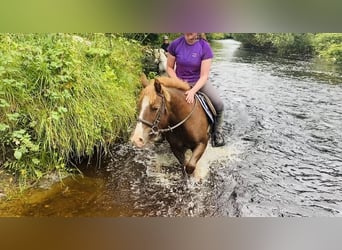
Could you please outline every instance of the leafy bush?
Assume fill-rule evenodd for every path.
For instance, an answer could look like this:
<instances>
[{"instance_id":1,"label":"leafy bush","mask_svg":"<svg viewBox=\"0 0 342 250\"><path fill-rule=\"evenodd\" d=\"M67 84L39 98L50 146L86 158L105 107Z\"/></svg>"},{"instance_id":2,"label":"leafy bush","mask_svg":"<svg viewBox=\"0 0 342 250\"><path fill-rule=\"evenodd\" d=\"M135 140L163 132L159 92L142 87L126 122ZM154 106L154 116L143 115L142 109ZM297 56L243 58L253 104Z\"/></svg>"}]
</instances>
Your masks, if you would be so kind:
<instances>
[{"instance_id":1,"label":"leafy bush","mask_svg":"<svg viewBox=\"0 0 342 250\"><path fill-rule=\"evenodd\" d=\"M316 50L316 54L320 57L324 58L337 64L342 64L342 34L340 33L318 33L320 34L316 34L313 40L313 44Z\"/></svg>"},{"instance_id":2,"label":"leafy bush","mask_svg":"<svg viewBox=\"0 0 342 250\"><path fill-rule=\"evenodd\" d=\"M312 53L312 47L311 40L312 34L306 33L248 33L244 34L238 33L240 34L233 34L234 38L239 41L246 47L254 48L259 49L277 52L279 54L284 56L287 55L303 54L307 55Z\"/></svg>"},{"instance_id":3,"label":"leafy bush","mask_svg":"<svg viewBox=\"0 0 342 250\"><path fill-rule=\"evenodd\" d=\"M80 36L69 34L0 34L0 164L18 174L22 184L29 180L39 178L45 173L52 170L63 171L67 170L66 163L71 159L80 159L84 156L92 156L95 147L107 149L110 143L124 136L135 115L135 106L138 77L141 70L141 47L136 43L114 35L107 36L103 34L87 34Z\"/></svg>"},{"instance_id":4,"label":"leafy bush","mask_svg":"<svg viewBox=\"0 0 342 250\"><path fill-rule=\"evenodd\" d=\"M254 48L263 50L274 51L281 55L315 55L337 64L342 64L342 33L318 33L314 34L310 33L238 33L233 35L234 38L242 43L244 47Z\"/></svg>"}]
</instances>

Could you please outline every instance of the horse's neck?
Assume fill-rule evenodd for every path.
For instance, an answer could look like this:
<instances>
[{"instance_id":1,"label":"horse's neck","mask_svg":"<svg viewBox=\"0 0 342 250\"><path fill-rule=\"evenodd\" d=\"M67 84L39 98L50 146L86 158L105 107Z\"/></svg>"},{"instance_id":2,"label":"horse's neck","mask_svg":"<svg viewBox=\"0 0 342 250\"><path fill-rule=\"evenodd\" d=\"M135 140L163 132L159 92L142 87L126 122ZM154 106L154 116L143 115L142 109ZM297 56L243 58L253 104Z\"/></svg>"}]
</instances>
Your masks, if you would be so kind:
<instances>
[{"instance_id":1,"label":"horse's neck","mask_svg":"<svg viewBox=\"0 0 342 250\"><path fill-rule=\"evenodd\" d=\"M192 106L187 103L185 98L184 91L179 89L173 88L167 88L169 92L170 96L169 107L168 107L171 120L174 122L178 122L184 118L191 111L192 107Z\"/></svg>"}]
</instances>

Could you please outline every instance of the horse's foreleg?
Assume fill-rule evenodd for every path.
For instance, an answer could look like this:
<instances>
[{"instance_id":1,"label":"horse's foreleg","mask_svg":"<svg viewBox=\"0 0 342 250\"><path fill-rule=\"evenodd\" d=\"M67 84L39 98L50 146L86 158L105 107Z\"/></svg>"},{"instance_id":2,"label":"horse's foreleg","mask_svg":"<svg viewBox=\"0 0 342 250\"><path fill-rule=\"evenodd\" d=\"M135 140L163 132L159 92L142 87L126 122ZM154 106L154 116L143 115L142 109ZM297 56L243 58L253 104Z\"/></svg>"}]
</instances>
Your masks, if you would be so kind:
<instances>
[{"instance_id":1,"label":"horse's foreleg","mask_svg":"<svg viewBox=\"0 0 342 250\"><path fill-rule=\"evenodd\" d=\"M197 163L203 154L206 148L207 144L205 143L200 143L192 150L192 154L191 157L189 161L186 165L186 170L187 174L192 174L194 171L196 167Z\"/></svg>"},{"instance_id":2,"label":"horse's foreleg","mask_svg":"<svg viewBox=\"0 0 342 250\"><path fill-rule=\"evenodd\" d=\"M171 146L171 149L173 153L179 162L182 166L185 164L185 150L184 148L174 147L176 146Z\"/></svg>"}]
</instances>

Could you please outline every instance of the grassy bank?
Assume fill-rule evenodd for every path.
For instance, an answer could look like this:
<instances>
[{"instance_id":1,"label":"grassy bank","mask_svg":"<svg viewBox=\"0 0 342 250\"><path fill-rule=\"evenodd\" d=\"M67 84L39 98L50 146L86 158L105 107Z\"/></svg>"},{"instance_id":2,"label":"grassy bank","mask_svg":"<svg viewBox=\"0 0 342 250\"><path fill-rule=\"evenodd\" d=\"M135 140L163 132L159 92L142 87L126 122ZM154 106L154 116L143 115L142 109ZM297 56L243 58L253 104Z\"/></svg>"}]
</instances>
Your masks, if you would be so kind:
<instances>
[{"instance_id":1,"label":"grassy bank","mask_svg":"<svg viewBox=\"0 0 342 250\"><path fill-rule=\"evenodd\" d=\"M141 70L141 48L139 44L127 40L121 37L109 36L102 34L77 35L67 34L0 34L0 167L8 170L17 176L22 185L27 185L27 181L41 178L45 173L53 171L62 172L69 170L67 164L71 159L75 160L94 154L94 149L100 147L106 150L111 142L127 136L125 133L135 116L136 94L139 74Z\"/></svg>"}]
</instances>

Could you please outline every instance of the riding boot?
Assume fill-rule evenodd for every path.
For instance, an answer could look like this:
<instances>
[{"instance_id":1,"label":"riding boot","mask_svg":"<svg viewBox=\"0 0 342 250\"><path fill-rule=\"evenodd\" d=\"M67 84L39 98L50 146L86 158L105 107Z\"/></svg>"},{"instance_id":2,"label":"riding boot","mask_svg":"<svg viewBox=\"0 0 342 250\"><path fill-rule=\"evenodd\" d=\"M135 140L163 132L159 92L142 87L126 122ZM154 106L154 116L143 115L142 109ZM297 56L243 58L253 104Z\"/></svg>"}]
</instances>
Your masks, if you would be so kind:
<instances>
[{"instance_id":1,"label":"riding boot","mask_svg":"<svg viewBox=\"0 0 342 250\"><path fill-rule=\"evenodd\" d=\"M217 147L224 146L225 144L225 142L223 134L223 111L217 113L216 119L212 132L212 145L213 147Z\"/></svg>"}]
</instances>

